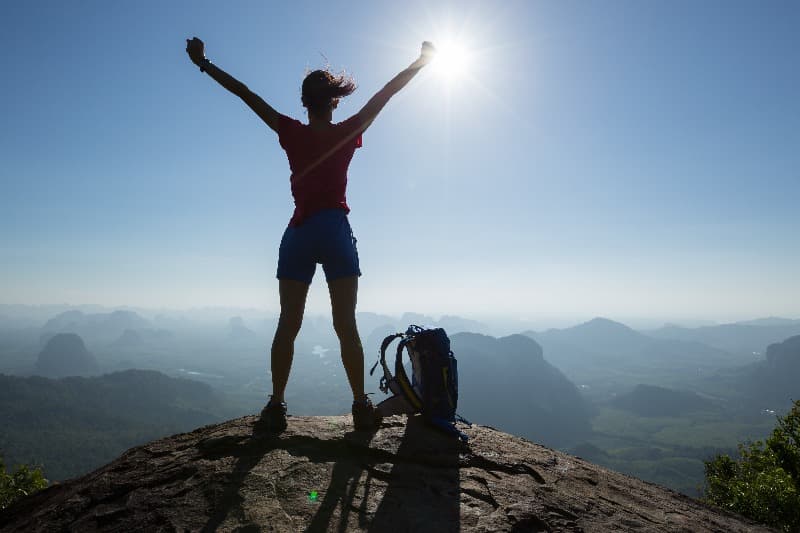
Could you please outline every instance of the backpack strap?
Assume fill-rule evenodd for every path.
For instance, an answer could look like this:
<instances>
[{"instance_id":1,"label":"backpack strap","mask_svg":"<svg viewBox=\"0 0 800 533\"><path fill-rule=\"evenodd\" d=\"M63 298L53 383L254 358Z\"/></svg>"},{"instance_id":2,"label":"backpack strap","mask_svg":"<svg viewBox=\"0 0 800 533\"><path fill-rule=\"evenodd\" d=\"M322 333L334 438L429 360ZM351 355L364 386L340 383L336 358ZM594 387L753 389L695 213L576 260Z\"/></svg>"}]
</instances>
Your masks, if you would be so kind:
<instances>
[{"instance_id":1,"label":"backpack strap","mask_svg":"<svg viewBox=\"0 0 800 533\"><path fill-rule=\"evenodd\" d=\"M409 403L418 411L422 411L423 405L422 399L413 388L410 380L409 380L402 362L402 355L405 348L407 348L407 344L413 340L413 336L407 334L398 345L395 366L395 381L399 386L401 392Z\"/></svg>"},{"instance_id":2,"label":"backpack strap","mask_svg":"<svg viewBox=\"0 0 800 533\"><path fill-rule=\"evenodd\" d=\"M379 387L382 392L387 393L395 380L394 376L392 375L386 362L385 352L388 347L396 338L403 337L404 333L398 333L388 336L384 339L381 345L379 358L370 370L370 376L373 374L378 364L381 364L385 375L380 379L380 383ZM397 392L393 390L391 391L397 393Z\"/></svg>"},{"instance_id":3,"label":"backpack strap","mask_svg":"<svg viewBox=\"0 0 800 533\"><path fill-rule=\"evenodd\" d=\"M407 402L403 394L396 394L377 404L375 408L379 413L385 417L395 415L399 415L403 414L412 415L417 412L416 409Z\"/></svg>"},{"instance_id":4,"label":"backpack strap","mask_svg":"<svg viewBox=\"0 0 800 533\"><path fill-rule=\"evenodd\" d=\"M444 419L436 417L430 417L428 420L433 426L453 436L458 437L461 442L466 443L469 441L469 436L465 433L457 429L453 423Z\"/></svg>"},{"instance_id":5,"label":"backpack strap","mask_svg":"<svg viewBox=\"0 0 800 533\"><path fill-rule=\"evenodd\" d=\"M384 375L380 380L380 390L386 394L390 391L396 395L402 395L408 404L417 411L421 411L423 404L422 400L413 387L402 364L402 354L408 343L412 341L417 332L423 330L418 326L410 326L406 333L397 333L386 337L381 344L379 360L374 364L370 371L371 376L380 363L384 371ZM395 375L392 374L386 361L386 351L388 347L396 338L401 338L396 351Z\"/></svg>"},{"instance_id":6,"label":"backpack strap","mask_svg":"<svg viewBox=\"0 0 800 533\"><path fill-rule=\"evenodd\" d=\"M472 427L473 424L460 415L456 413L455 418L456 421L459 422L463 423L469 426L470 427Z\"/></svg>"}]
</instances>

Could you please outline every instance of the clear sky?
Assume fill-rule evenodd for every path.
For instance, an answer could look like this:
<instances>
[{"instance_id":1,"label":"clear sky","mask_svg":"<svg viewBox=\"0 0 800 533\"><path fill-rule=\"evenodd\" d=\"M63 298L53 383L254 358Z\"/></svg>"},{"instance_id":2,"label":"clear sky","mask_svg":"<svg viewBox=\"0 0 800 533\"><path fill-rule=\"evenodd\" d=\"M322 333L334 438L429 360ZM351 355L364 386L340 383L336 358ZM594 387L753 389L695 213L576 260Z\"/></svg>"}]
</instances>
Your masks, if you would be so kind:
<instances>
[{"instance_id":1,"label":"clear sky","mask_svg":"<svg viewBox=\"0 0 800 533\"><path fill-rule=\"evenodd\" d=\"M292 210L288 165L275 135L250 110L191 64L184 51L187 36L205 40L207 57L255 90L278 111L305 120L298 89L306 71L326 64L354 73L360 89L341 103L334 119L343 120L417 56L421 40L455 40L470 52L467 70L460 79L425 71L388 105L366 134L350 168L348 198L362 264L361 311L484 314L741 318L769 315L800 316L800 30L800 3L793 1L712 1L293 2L9 1L0 5L0 303L89 303L159 307L238 306L277 309L277 246ZM323 274L318 268L309 305L320 311L328 304Z\"/></svg>"}]
</instances>

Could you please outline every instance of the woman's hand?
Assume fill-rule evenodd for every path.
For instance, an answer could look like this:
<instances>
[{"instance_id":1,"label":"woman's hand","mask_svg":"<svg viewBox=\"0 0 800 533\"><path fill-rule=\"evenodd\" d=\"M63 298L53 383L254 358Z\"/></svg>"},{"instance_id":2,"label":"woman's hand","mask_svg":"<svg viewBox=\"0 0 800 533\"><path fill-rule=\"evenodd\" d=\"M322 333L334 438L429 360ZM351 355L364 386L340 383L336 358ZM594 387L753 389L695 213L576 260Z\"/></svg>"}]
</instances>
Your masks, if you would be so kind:
<instances>
[{"instance_id":1,"label":"woman's hand","mask_svg":"<svg viewBox=\"0 0 800 533\"><path fill-rule=\"evenodd\" d=\"M196 37L193 37L191 40L187 39L186 51L191 61L195 64L199 66L201 62L203 62L205 58L204 53L204 42Z\"/></svg>"},{"instance_id":2,"label":"woman's hand","mask_svg":"<svg viewBox=\"0 0 800 533\"><path fill-rule=\"evenodd\" d=\"M421 52L419 60L422 64L426 64L433 60L435 56L437 51L435 47L432 43L428 41L423 41L421 48Z\"/></svg>"},{"instance_id":3,"label":"woman's hand","mask_svg":"<svg viewBox=\"0 0 800 533\"><path fill-rule=\"evenodd\" d=\"M434 57L437 51L435 47L432 42L427 41L423 41L421 48L421 53L420 57L425 58L429 61Z\"/></svg>"},{"instance_id":4,"label":"woman's hand","mask_svg":"<svg viewBox=\"0 0 800 533\"><path fill-rule=\"evenodd\" d=\"M410 65L410 68L419 69L423 67L432 61L436 54L436 49L432 43L425 40L422 44L420 56Z\"/></svg>"}]
</instances>

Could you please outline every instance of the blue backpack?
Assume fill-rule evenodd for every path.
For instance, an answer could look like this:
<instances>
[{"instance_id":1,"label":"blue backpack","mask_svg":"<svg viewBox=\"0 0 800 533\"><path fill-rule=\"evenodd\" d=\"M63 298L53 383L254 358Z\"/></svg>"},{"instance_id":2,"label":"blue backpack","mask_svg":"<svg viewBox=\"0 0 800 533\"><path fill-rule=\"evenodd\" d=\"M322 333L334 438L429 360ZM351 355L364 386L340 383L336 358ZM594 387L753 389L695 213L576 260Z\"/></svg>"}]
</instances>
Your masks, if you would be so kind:
<instances>
[{"instance_id":1,"label":"blue backpack","mask_svg":"<svg viewBox=\"0 0 800 533\"><path fill-rule=\"evenodd\" d=\"M469 437L455 427L456 420L469 423L456 414L458 391L457 361L450 348L449 338L442 328L426 329L412 324L405 333L398 333L385 337L380 348L380 357L370 371L371 376L379 363L383 367L384 375L380 380L380 390L386 394L390 392L394 395L375 406L382 415L408 414L421 413L427 422L466 442ZM386 350L393 341L399 338L393 376L386 362ZM407 350L412 368L412 375L410 381L403 365L403 350Z\"/></svg>"}]
</instances>

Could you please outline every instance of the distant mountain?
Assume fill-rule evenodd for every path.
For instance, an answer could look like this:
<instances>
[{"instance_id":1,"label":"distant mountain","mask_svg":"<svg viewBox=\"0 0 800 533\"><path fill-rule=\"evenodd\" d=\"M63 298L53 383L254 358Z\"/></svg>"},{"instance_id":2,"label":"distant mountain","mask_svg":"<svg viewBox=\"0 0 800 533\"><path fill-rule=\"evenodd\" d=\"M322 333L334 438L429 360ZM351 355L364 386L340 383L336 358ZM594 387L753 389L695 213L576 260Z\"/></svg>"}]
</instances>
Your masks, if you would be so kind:
<instances>
[{"instance_id":1,"label":"distant mountain","mask_svg":"<svg viewBox=\"0 0 800 533\"><path fill-rule=\"evenodd\" d=\"M776 343L768 346L766 356L768 365L773 369L775 373L785 373L800 378L799 370L800 372L800 335L786 339L786 340L780 343Z\"/></svg>"},{"instance_id":2,"label":"distant mountain","mask_svg":"<svg viewBox=\"0 0 800 533\"><path fill-rule=\"evenodd\" d=\"M86 376L98 373L97 359L87 350L81 337L73 333L60 333L52 337L38 356L35 367L35 374L46 377L57 378L71 376Z\"/></svg>"},{"instance_id":3,"label":"distant mountain","mask_svg":"<svg viewBox=\"0 0 800 533\"><path fill-rule=\"evenodd\" d=\"M545 360L540 346L530 338L520 335L499 338L469 333L458 333L451 336L451 346L459 363L459 412L475 422L485 424L554 446L561 446L578 441L589 432L590 408L577 389L560 371Z\"/></svg>"},{"instance_id":4,"label":"distant mountain","mask_svg":"<svg viewBox=\"0 0 800 533\"><path fill-rule=\"evenodd\" d=\"M368 312L358 312L356 317L359 331L362 336L368 334L377 328L388 324L392 324L392 328L398 327L394 324L398 320L395 318L387 315Z\"/></svg>"},{"instance_id":5,"label":"distant mountain","mask_svg":"<svg viewBox=\"0 0 800 533\"><path fill-rule=\"evenodd\" d=\"M244 320L239 316L230 318L228 325L228 338L232 340L252 340L256 338L256 333L245 325Z\"/></svg>"},{"instance_id":6,"label":"distant mountain","mask_svg":"<svg viewBox=\"0 0 800 533\"><path fill-rule=\"evenodd\" d=\"M433 325L435 321L432 317L418 313L414 312L406 312L400 317L399 322L407 325L414 324L422 326L429 326Z\"/></svg>"},{"instance_id":7,"label":"distant mountain","mask_svg":"<svg viewBox=\"0 0 800 533\"><path fill-rule=\"evenodd\" d=\"M756 365L741 378L741 388L750 395L768 406L781 408L794 400L800 399L800 335L786 339L780 343L771 344L767 349L766 360Z\"/></svg>"},{"instance_id":8,"label":"distant mountain","mask_svg":"<svg viewBox=\"0 0 800 533\"><path fill-rule=\"evenodd\" d=\"M130 348L134 349L156 344L163 344L174 340L174 336L172 332L162 329L153 329L148 328L139 330L129 329L125 329L120 337L113 342L111 346L117 348Z\"/></svg>"},{"instance_id":9,"label":"distant mountain","mask_svg":"<svg viewBox=\"0 0 800 533\"><path fill-rule=\"evenodd\" d=\"M119 338L126 329L133 330L151 328L152 324L147 320L136 313L131 311L119 310L108 313L101 313L87 314L78 310L71 310L59 314L46 322L42 328L42 332L45 339L55 333L75 333L88 340L95 342L111 342Z\"/></svg>"},{"instance_id":10,"label":"distant mountain","mask_svg":"<svg viewBox=\"0 0 800 533\"><path fill-rule=\"evenodd\" d=\"M0 313L0 332L5 332L18 329L34 327L38 325L36 320L28 317L19 317Z\"/></svg>"},{"instance_id":11,"label":"distant mountain","mask_svg":"<svg viewBox=\"0 0 800 533\"><path fill-rule=\"evenodd\" d=\"M489 331L489 326L478 321L451 315L443 315L436 323L437 328L438 327L444 328L449 334L453 334L461 332L465 332L487 334Z\"/></svg>"},{"instance_id":12,"label":"distant mountain","mask_svg":"<svg viewBox=\"0 0 800 533\"><path fill-rule=\"evenodd\" d=\"M695 328L686 328L675 326L667 326L659 329L643 332L652 337L661 339L680 340L698 342L733 353L744 354L763 353L767 346L796 335L800 335L800 321L794 320L769 318L752 321L745 323L728 324Z\"/></svg>"},{"instance_id":13,"label":"distant mountain","mask_svg":"<svg viewBox=\"0 0 800 533\"><path fill-rule=\"evenodd\" d=\"M123 334L111 345L116 347L131 348L137 348L143 346L145 342L141 334L137 330L129 329L125 329Z\"/></svg>"},{"instance_id":14,"label":"distant mountain","mask_svg":"<svg viewBox=\"0 0 800 533\"><path fill-rule=\"evenodd\" d=\"M735 323L739 325L752 326L758 326L762 327L767 326L793 326L800 325L800 320L789 319L778 317L767 317L746 321L742 321Z\"/></svg>"},{"instance_id":15,"label":"distant mountain","mask_svg":"<svg viewBox=\"0 0 800 533\"><path fill-rule=\"evenodd\" d=\"M403 331L412 324L428 327L440 327L445 329L449 335L461 332L480 333L485 333L489 331L489 327L481 322L453 315L443 315L438 321L429 316L416 313L405 312L400 319L398 325Z\"/></svg>"},{"instance_id":16,"label":"distant mountain","mask_svg":"<svg viewBox=\"0 0 800 533\"><path fill-rule=\"evenodd\" d=\"M646 347L652 343L652 339L638 332L623 324L604 318L599 317L579 325L564 329L551 329L541 333L529 332L533 338L542 343L553 343L568 344L593 353L599 352L618 355L638 354Z\"/></svg>"},{"instance_id":17,"label":"distant mountain","mask_svg":"<svg viewBox=\"0 0 800 533\"><path fill-rule=\"evenodd\" d=\"M76 307L63 304L55 305L38 305L4 304L0 304L0 330L27 328L33 327L40 328L42 323L57 314L72 309L76 309ZM79 310L96 312L102 309L98 306L78 306Z\"/></svg>"},{"instance_id":18,"label":"distant mountain","mask_svg":"<svg viewBox=\"0 0 800 533\"><path fill-rule=\"evenodd\" d=\"M657 339L636 331L623 324L602 318L595 318L589 322L565 329L553 329L542 332L527 331L523 333L541 344L549 361L563 371L573 380L580 384L591 384L613 389L629 387L657 375L666 382L682 382L701 373L714 371L722 367L732 367L750 362L751 356L736 355L698 342L672 339Z\"/></svg>"},{"instance_id":19,"label":"distant mountain","mask_svg":"<svg viewBox=\"0 0 800 533\"><path fill-rule=\"evenodd\" d=\"M0 376L0 446L7 464L24 463L42 464L48 479L61 480L85 473L105 463L130 447L164 436L221 420L232 413L226 410L224 399L205 384L183 379L174 379L154 371L130 370L91 378L70 377L56 380L39 377Z\"/></svg>"},{"instance_id":20,"label":"distant mountain","mask_svg":"<svg viewBox=\"0 0 800 533\"><path fill-rule=\"evenodd\" d=\"M632 412L640 416L649 417L684 416L689 413L706 410L714 408L714 403L694 392L673 390L656 386L639 384L632 392L618 396L611 403L614 407Z\"/></svg>"},{"instance_id":21,"label":"distant mountain","mask_svg":"<svg viewBox=\"0 0 800 533\"><path fill-rule=\"evenodd\" d=\"M438 321L431 316L418 313L406 312L399 319L386 315L380 315L372 313L358 313L357 318L362 335L373 331L377 328L390 324L395 332L404 331L413 324L425 327L441 327L450 335L461 332L482 333L488 333L490 327L482 322L454 315L442 315Z\"/></svg>"},{"instance_id":22,"label":"distant mountain","mask_svg":"<svg viewBox=\"0 0 800 533\"><path fill-rule=\"evenodd\" d=\"M42 328L44 331L55 332L70 328L76 328L85 322L87 315L80 311L76 310L69 310L61 313L47 321Z\"/></svg>"},{"instance_id":23,"label":"distant mountain","mask_svg":"<svg viewBox=\"0 0 800 533\"><path fill-rule=\"evenodd\" d=\"M388 323L375 327L366 338L361 337L365 356L365 366L367 371L373 365L379 355L382 341L388 336L398 332L396 327L393 324ZM391 354L387 353L387 357Z\"/></svg>"}]
</instances>

